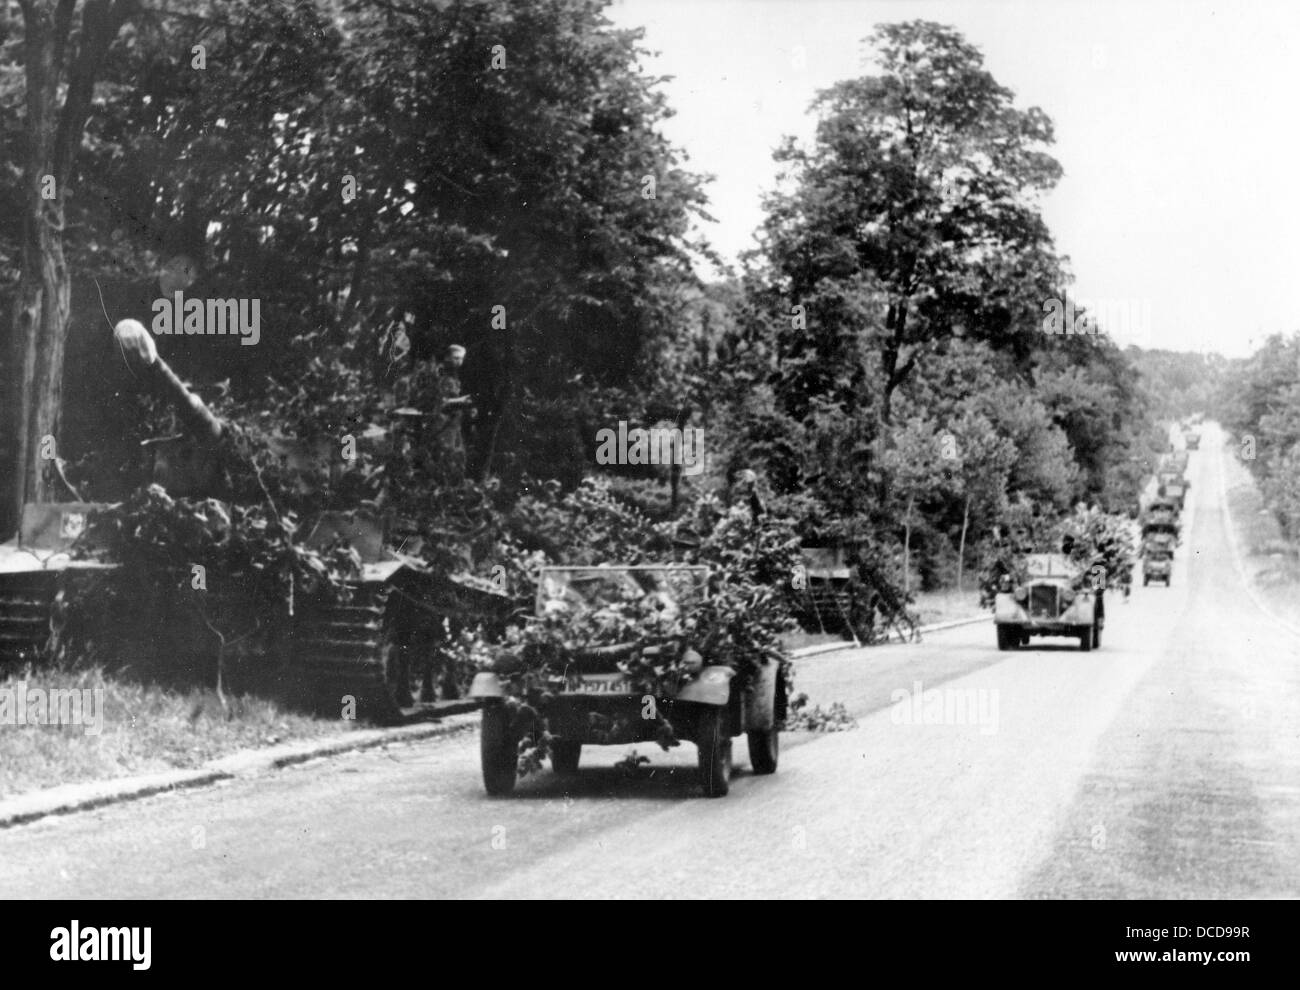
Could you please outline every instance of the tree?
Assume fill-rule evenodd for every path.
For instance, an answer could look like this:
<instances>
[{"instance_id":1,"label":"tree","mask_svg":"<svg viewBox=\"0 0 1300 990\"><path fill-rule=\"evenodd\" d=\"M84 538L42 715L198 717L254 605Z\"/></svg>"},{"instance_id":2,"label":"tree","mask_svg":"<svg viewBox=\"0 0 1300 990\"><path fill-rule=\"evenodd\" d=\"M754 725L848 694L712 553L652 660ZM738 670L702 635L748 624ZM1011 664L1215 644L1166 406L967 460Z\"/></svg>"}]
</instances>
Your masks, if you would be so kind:
<instances>
[{"instance_id":1,"label":"tree","mask_svg":"<svg viewBox=\"0 0 1300 990\"><path fill-rule=\"evenodd\" d=\"M969 526L972 510L991 521L999 516L1007 504L1006 487L1010 470L1015 461L1016 449L1010 440L997 434L993 423L980 412L969 410L951 428L959 464L960 486L963 502L962 520L957 559L957 589L963 591L963 576Z\"/></svg>"},{"instance_id":2,"label":"tree","mask_svg":"<svg viewBox=\"0 0 1300 990\"><path fill-rule=\"evenodd\" d=\"M939 342L963 332L995 341L1039 326L1042 300L1055 294L1062 277L1035 196L1054 185L1062 171L1045 149L1053 140L1051 121L1038 109L1015 109L1011 94L984 69L981 54L952 29L927 21L881 25L870 39L878 51L881 74L838 83L820 94L814 105L820 117L813 149L803 151L790 139L778 153L795 188L769 198L763 245L776 287L793 305L808 305L810 326L785 332L784 358L825 369L855 356L846 338L864 336L878 364L874 375L856 374L855 383L879 391L878 413L882 424L891 422L893 394ZM801 385L823 391L815 377L806 374Z\"/></svg>"},{"instance_id":3,"label":"tree","mask_svg":"<svg viewBox=\"0 0 1300 990\"><path fill-rule=\"evenodd\" d=\"M909 591L911 543L915 512L921 499L942 499L955 497L961 492L960 453L955 436L945 431L935 421L916 416L898 426L890 449L886 455L887 466L892 482L892 489L899 501L905 503L902 518L903 532L903 591Z\"/></svg>"},{"instance_id":4,"label":"tree","mask_svg":"<svg viewBox=\"0 0 1300 990\"><path fill-rule=\"evenodd\" d=\"M65 209L76 158L91 109L91 99L112 42L138 5L130 0L21 0L24 35L25 95L24 154L22 170L20 265L21 273L13 308L8 345L12 379L5 411L4 431L11 440L10 486L0 504L0 525L6 533L14 527L24 501L49 501L55 495L54 481L46 467L58 451L50 449L59 426L64 351L71 285L64 252Z\"/></svg>"},{"instance_id":5,"label":"tree","mask_svg":"<svg viewBox=\"0 0 1300 990\"><path fill-rule=\"evenodd\" d=\"M323 343L349 345L353 360L386 371L400 348L411 361L438 357L453 342L469 348L462 379L479 415L468 439L470 462L490 475L581 475L584 421L602 414L593 396L603 387L634 385L675 326L682 288L692 284L690 218L704 208L703 179L686 170L659 128L671 113L656 77L641 71L639 32L613 28L599 0L465 0L444 4L385 2L270 4L257 0L229 0L213 12L200 0L177 0L186 14L143 21L117 64L93 133L94 229L127 231L196 214L206 222L213 279L224 285L220 295L261 298L265 323L279 330L256 348L231 348L230 360L257 360L257 375L232 375L228 366L186 367L195 377L231 381L247 398L270 373L285 381ZM200 74L179 69L173 54L199 41L207 45L207 69ZM289 347L290 338L307 338L307 348Z\"/></svg>"}]
</instances>

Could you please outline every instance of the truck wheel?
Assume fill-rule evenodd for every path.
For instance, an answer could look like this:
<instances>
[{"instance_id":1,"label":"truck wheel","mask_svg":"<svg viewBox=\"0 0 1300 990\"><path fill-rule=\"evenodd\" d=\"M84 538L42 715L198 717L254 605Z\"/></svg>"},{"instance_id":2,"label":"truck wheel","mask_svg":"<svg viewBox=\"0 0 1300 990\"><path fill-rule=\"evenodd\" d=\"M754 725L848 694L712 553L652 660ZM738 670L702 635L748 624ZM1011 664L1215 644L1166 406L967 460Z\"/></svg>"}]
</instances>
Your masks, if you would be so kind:
<instances>
[{"instance_id":1,"label":"truck wheel","mask_svg":"<svg viewBox=\"0 0 1300 990\"><path fill-rule=\"evenodd\" d=\"M483 706L481 733L481 759L483 780L487 793L492 796L503 796L512 793L516 782L517 766L517 743L511 730L511 714L505 703L498 701L491 701Z\"/></svg>"},{"instance_id":2,"label":"truck wheel","mask_svg":"<svg viewBox=\"0 0 1300 990\"><path fill-rule=\"evenodd\" d=\"M1018 627L1009 625L997 625L997 637L998 649L1003 651L1017 649L1021 641L1021 634Z\"/></svg>"},{"instance_id":3,"label":"truck wheel","mask_svg":"<svg viewBox=\"0 0 1300 990\"><path fill-rule=\"evenodd\" d=\"M569 740L557 740L553 739L550 743L551 762L554 772L561 774L573 774L577 772L583 743Z\"/></svg>"},{"instance_id":4,"label":"truck wheel","mask_svg":"<svg viewBox=\"0 0 1300 990\"><path fill-rule=\"evenodd\" d=\"M764 775L774 773L777 769L779 757L779 729L775 727L767 730L752 730L747 733L751 767L756 775Z\"/></svg>"},{"instance_id":5,"label":"truck wheel","mask_svg":"<svg viewBox=\"0 0 1300 990\"><path fill-rule=\"evenodd\" d=\"M1086 653L1092 650L1094 630L1092 626L1081 627L1078 633L1078 637L1080 641L1080 649Z\"/></svg>"},{"instance_id":6,"label":"truck wheel","mask_svg":"<svg viewBox=\"0 0 1300 990\"><path fill-rule=\"evenodd\" d=\"M725 796L729 791L729 782L731 770L731 740L727 732L726 711L725 706L714 707L710 706L700 719L697 738L699 772L705 795L712 798Z\"/></svg>"}]
</instances>

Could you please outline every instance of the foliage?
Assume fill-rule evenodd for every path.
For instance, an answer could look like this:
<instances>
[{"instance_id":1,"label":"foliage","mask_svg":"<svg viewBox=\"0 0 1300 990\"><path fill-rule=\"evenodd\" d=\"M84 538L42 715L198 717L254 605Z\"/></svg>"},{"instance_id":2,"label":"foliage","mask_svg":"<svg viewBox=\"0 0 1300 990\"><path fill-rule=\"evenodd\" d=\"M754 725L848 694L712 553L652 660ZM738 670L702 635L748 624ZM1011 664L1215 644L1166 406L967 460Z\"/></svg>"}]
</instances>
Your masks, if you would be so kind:
<instances>
[{"instance_id":1,"label":"foliage","mask_svg":"<svg viewBox=\"0 0 1300 990\"><path fill-rule=\"evenodd\" d=\"M834 702L825 710L819 705L813 706L810 710L807 706L808 699L806 694L801 693L790 700L790 714L785 727L790 731L833 732L847 731L858 727L858 722L850 715L842 702Z\"/></svg>"},{"instance_id":2,"label":"foliage","mask_svg":"<svg viewBox=\"0 0 1300 990\"><path fill-rule=\"evenodd\" d=\"M1075 567L1075 587L1093 590L1124 589L1129 585L1136 558L1132 523L1126 515L1106 513L1097 508L1078 504L1072 513L1061 517L1043 513L1026 499L1010 507L998 532L998 538L989 544L980 572L981 604L991 608L1003 575L1010 575L1014 583L1022 583L1027 577L1024 558L1026 554L1064 553Z\"/></svg>"}]
</instances>

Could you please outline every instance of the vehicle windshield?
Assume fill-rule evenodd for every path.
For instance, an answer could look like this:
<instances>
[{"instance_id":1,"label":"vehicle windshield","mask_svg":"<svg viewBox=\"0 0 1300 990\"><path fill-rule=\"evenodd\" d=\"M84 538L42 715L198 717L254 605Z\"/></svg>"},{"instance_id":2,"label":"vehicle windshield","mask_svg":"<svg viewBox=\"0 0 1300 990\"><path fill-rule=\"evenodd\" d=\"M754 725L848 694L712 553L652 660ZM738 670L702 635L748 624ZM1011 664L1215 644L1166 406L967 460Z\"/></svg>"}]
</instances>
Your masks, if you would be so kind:
<instances>
[{"instance_id":1,"label":"vehicle windshield","mask_svg":"<svg viewBox=\"0 0 1300 990\"><path fill-rule=\"evenodd\" d=\"M592 611L649 598L662 610L677 612L702 599L707 589L708 567L673 565L652 566L617 567L545 567L539 575L536 607L538 616L566 612Z\"/></svg>"}]
</instances>

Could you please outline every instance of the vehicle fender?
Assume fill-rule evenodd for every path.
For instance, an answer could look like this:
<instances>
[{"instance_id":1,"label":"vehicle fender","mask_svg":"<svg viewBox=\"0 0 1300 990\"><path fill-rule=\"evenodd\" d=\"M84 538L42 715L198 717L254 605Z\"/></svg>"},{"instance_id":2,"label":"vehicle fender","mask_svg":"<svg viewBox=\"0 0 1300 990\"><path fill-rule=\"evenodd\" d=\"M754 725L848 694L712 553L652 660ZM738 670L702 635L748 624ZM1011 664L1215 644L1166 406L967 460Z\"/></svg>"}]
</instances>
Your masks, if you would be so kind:
<instances>
[{"instance_id":1,"label":"vehicle fender","mask_svg":"<svg viewBox=\"0 0 1300 990\"><path fill-rule=\"evenodd\" d=\"M1021 608L1010 593L997 593L995 600L995 610L994 614L995 622L1022 622L1028 619L1027 613Z\"/></svg>"},{"instance_id":2,"label":"vehicle fender","mask_svg":"<svg viewBox=\"0 0 1300 990\"><path fill-rule=\"evenodd\" d=\"M1091 596L1080 596L1061 616L1062 621L1080 625L1090 625L1094 622L1095 604Z\"/></svg>"},{"instance_id":3,"label":"vehicle fender","mask_svg":"<svg viewBox=\"0 0 1300 990\"><path fill-rule=\"evenodd\" d=\"M733 669L724 665L706 666L698 676L682 687L675 697L676 701L686 701L714 705L725 705L730 697L730 683L735 674Z\"/></svg>"},{"instance_id":4,"label":"vehicle fender","mask_svg":"<svg viewBox=\"0 0 1300 990\"><path fill-rule=\"evenodd\" d=\"M744 699L743 723L746 730L767 730L772 728L776 721L776 692L780 664L776 661L770 660L757 667Z\"/></svg>"},{"instance_id":5,"label":"vehicle fender","mask_svg":"<svg viewBox=\"0 0 1300 990\"><path fill-rule=\"evenodd\" d=\"M470 687L468 697L472 699L477 698L504 698L507 694L503 687L499 678L496 674L486 671L476 674Z\"/></svg>"}]
</instances>

